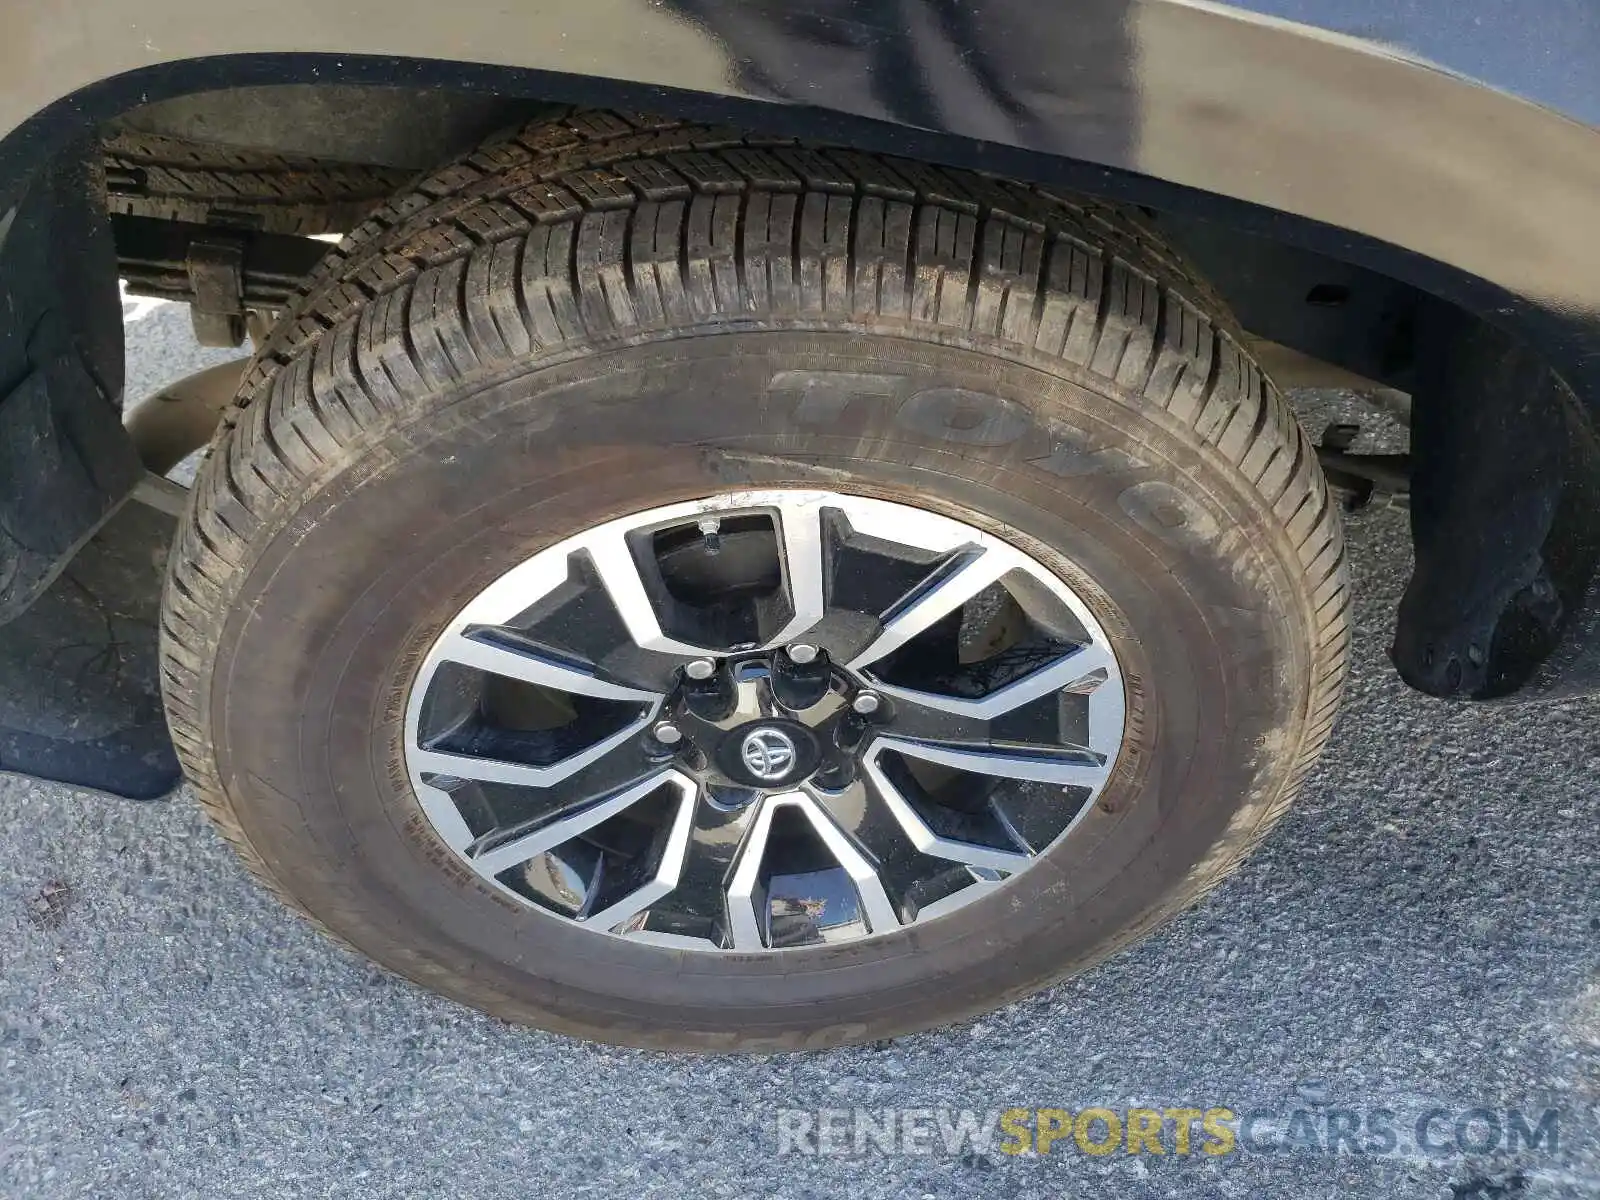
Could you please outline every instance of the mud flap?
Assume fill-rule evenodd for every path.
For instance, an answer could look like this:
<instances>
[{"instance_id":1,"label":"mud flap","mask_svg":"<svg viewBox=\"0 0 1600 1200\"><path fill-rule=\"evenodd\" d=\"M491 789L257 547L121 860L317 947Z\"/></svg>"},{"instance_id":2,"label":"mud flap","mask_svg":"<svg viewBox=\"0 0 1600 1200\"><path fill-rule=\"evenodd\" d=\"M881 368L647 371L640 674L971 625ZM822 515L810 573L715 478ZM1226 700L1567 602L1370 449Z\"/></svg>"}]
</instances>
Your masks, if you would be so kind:
<instances>
[{"instance_id":1,"label":"mud flap","mask_svg":"<svg viewBox=\"0 0 1600 1200\"><path fill-rule=\"evenodd\" d=\"M1589 612L1600 567L1600 444L1573 396L1536 353L1507 335L1453 309L1435 305L1421 314L1418 333L1422 364L1413 403L1411 501L1415 569L1400 605L1391 657L1404 681L1426 694L1448 699L1530 699L1592 691L1599 680Z\"/></svg>"},{"instance_id":2,"label":"mud flap","mask_svg":"<svg viewBox=\"0 0 1600 1200\"><path fill-rule=\"evenodd\" d=\"M167 551L175 528L174 517L136 502L124 505L85 546L26 613L0 627L0 771L16 772L141 800L163 797L177 785L180 773L163 714L158 675L157 642L160 597Z\"/></svg>"}]
</instances>

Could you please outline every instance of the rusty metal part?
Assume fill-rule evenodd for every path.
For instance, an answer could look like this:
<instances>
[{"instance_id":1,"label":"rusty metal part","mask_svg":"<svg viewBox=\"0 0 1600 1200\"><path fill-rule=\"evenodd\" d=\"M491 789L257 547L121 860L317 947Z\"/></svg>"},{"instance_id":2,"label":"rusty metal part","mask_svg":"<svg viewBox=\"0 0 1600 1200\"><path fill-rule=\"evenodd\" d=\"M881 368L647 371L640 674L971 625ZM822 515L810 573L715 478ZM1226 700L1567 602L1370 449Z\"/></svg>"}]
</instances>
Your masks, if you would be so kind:
<instances>
[{"instance_id":1,"label":"rusty metal part","mask_svg":"<svg viewBox=\"0 0 1600 1200\"><path fill-rule=\"evenodd\" d=\"M222 231L210 226L113 214L111 221L120 271L130 294L200 305L205 311L238 316L240 340L244 332L244 312L251 309L276 310L284 307L304 277L330 249L330 243L313 238L251 231Z\"/></svg>"},{"instance_id":2,"label":"rusty metal part","mask_svg":"<svg viewBox=\"0 0 1600 1200\"><path fill-rule=\"evenodd\" d=\"M246 332L243 290L244 246L242 239L233 235L219 233L196 238L189 243L185 266L192 297L190 304L191 321L196 340L204 347L234 348L242 344Z\"/></svg>"}]
</instances>

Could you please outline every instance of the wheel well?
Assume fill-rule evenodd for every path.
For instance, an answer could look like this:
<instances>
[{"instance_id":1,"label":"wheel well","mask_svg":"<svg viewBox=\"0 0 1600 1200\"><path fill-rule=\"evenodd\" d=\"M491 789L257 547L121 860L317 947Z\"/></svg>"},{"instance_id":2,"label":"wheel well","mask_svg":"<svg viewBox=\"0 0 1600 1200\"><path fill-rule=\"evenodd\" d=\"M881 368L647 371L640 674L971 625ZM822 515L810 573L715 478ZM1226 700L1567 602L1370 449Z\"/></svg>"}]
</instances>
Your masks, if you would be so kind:
<instances>
[{"instance_id":1,"label":"wheel well","mask_svg":"<svg viewBox=\"0 0 1600 1200\"><path fill-rule=\"evenodd\" d=\"M421 171L429 169L474 146L495 131L533 119L549 103L485 93L426 87L286 84L200 92L135 107L108 123L108 128L243 150L267 151L284 156Z\"/></svg>"},{"instance_id":2,"label":"wheel well","mask_svg":"<svg viewBox=\"0 0 1600 1200\"><path fill-rule=\"evenodd\" d=\"M1412 317L1423 292L1405 282L1319 252L1195 215L1195 207L1174 196L1165 204L1143 206L1164 236L1195 263L1255 340L1262 358L1273 359L1276 346L1292 350L1295 386L1339 386L1408 392L1413 369ZM135 107L107 124L106 131L155 135L222 150L261 152L328 165L358 164L410 171L426 171L472 148L494 133L561 110L557 101L435 87L286 84L199 92ZM864 150L878 147L831 130L817 139ZM662 96L658 112L677 116L671 97ZM1073 188L1094 196L1095 188Z\"/></svg>"},{"instance_id":3,"label":"wheel well","mask_svg":"<svg viewBox=\"0 0 1600 1200\"><path fill-rule=\"evenodd\" d=\"M1422 389L1431 417L1412 456L1428 483L1423 505L1432 535L1418 541L1419 571L1396 638L1396 662L1407 681L1434 694L1482 697L1509 693L1526 684L1554 644L1567 609L1578 606L1596 555L1550 552L1550 539L1589 544L1571 502L1559 503L1569 477L1593 472L1581 421L1567 429L1567 392L1527 346L1408 282L1306 245L1222 221L1182 189L1152 196L1140 205L1161 236L1185 256L1238 319L1256 354L1290 386L1346 386L1391 401ZM486 132L556 108L555 103L444 91L299 85L202 93L136 109L118 119L117 128L329 162L422 166L478 145ZM1458 361L1507 364L1498 389L1486 389L1468 372L1440 368ZM813 140L872 150L871 140L826 130ZM1543 442L1551 438L1583 448L1570 464ZM1476 541L1480 562L1456 562L1463 537ZM1328 451L1360 482L1360 465L1334 446ZM242 270L233 293L241 306L252 273ZM1116 200L1119 188L1089 186L1088 195ZM343 123L319 119L333 107L353 115ZM1508 400L1520 401L1523 420L1507 422ZM1456 436L1460 429L1494 431L1490 440ZM1545 567L1553 560L1572 566L1557 580ZM965 166L958 153L934 153L931 158ZM657 115L688 116L669 102ZM271 255L269 239L257 237L260 257ZM1552 529L1557 511L1568 514L1562 529ZM1497 634L1505 616L1516 634ZM1385 461L1386 486L1398 468ZM1477 485L1493 479L1492 496Z\"/></svg>"},{"instance_id":4,"label":"wheel well","mask_svg":"<svg viewBox=\"0 0 1600 1200\"><path fill-rule=\"evenodd\" d=\"M1183 188L1085 164L799 108L569 80L546 96L502 93L492 88L296 83L205 90L128 109L101 125L102 136L128 131L178 138L213 147L270 153L315 166L364 163L406 170L440 162L478 143L486 133L603 89L663 115L724 122L774 136L789 136L1022 178L1141 207L1166 239L1187 256L1236 314L1260 357L1276 366L1275 351L1287 350L1297 386L1357 385L1368 392L1406 393L1414 389L1428 357L1449 356L1449 346L1418 343L1419 312L1450 312L1451 339L1490 330L1484 320L1373 264L1392 260L1399 271L1409 260L1311 222ZM1451 472L1434 472L1434 487L1472 489L1472 472L1484 465L1458 453ZM1518 532L1517 563L1536 555L1548 527L1539 516ZM1545 371L1529 347L1497 333L1523 356L1522 387L1551 396L1526 372ZM1482 653L1484 615L1478 613L1475 633L1461 638L1462 652ZM1516 396L1480 397L1478 408L1515 407ZM1529 488L1560 491L1561 480L1524 479ZM1435 409L1449 412L1448 398Z\"/></svg>"}]
</instances>

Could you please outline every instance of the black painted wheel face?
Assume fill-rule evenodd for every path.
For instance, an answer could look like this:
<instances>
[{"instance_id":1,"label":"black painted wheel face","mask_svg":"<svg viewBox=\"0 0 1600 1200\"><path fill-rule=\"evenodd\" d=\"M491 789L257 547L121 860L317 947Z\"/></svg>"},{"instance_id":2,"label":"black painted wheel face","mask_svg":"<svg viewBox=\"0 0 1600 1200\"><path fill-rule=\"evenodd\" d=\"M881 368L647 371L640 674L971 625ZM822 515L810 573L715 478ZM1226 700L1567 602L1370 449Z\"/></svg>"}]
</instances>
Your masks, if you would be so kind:
<instances>
[{"instance_id":1,"label":"black painted wheel face","mask_svg":"<svg viewBox=\"0 0 1600 1200\"><path fill-rule=\"evenodd\" d=\"M1112 770L1123 739L1124 694L1117 662L1100 623L1064 581L1010 543L962 522L909 505L816 490L727 493L610 522L549 548L495 581L460 612L428 654L408 702L405 753L417 796L436 833L486 882L530 906L601 934L702 951L764 952L874 936L937 919L1023 872L1088 811Z\"/></svg>"}]
</instances>

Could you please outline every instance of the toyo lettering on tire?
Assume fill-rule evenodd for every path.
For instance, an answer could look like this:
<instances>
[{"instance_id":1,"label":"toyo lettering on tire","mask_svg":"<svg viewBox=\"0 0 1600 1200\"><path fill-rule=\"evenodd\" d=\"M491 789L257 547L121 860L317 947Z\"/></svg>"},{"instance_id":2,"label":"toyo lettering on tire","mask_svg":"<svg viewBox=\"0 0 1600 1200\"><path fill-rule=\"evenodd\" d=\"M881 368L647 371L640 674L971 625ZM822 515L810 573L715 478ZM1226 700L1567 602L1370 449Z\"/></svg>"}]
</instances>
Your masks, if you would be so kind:
<instances>
[{"instance_id":1,"label":"toyo lettering on tire","mask_svg":"<svg viewBox=\"0 0 1600 1200\"><path fill-rule=\"evenodd\" d=\"M174 553L164 616L164 683L176 742L203 804L257 875L334 935L416 982L505 1018L615 1043L706 1050L773 1050L878 1039L976 1014L1085 968L1191 902L1232 868L1284 810L1329 734L1345 670L1348 601L1339 522L1310 446L1278 393L1242 351L1229 317L1144 222L1122 211L1000 179L609 113L578 112L495 140L394 200L328 257L261 349L200 477Z\"/></svg>"}]
</instances>

